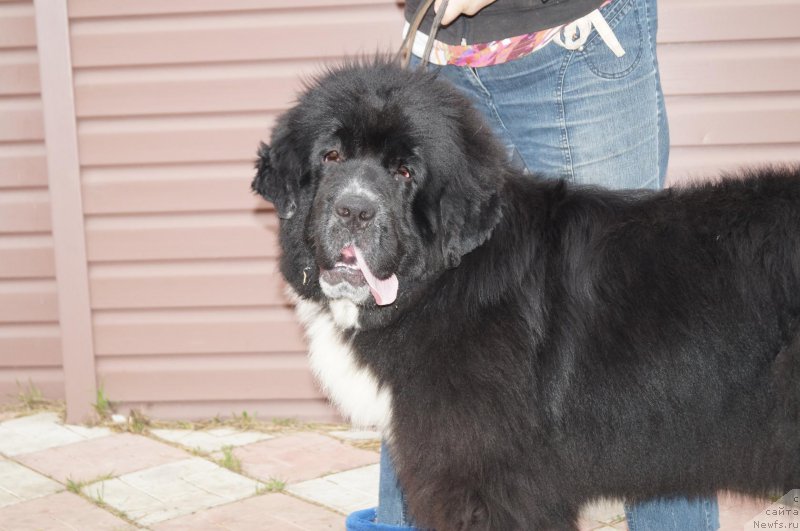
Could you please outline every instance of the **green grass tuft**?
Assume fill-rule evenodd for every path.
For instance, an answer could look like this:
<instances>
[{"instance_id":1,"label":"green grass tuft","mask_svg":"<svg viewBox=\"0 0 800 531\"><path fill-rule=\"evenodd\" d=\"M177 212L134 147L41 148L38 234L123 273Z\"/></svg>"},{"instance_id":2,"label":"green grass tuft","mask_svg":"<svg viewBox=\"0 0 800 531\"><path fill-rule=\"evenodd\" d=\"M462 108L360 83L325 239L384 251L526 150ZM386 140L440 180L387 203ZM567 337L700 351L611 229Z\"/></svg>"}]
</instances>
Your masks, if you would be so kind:
<instances>
[{"instance_id":1,"label":"green grass tuft","mask_svg":"<svg viewBox=\"0 0 800 531\"><path fill-rule=\"evenodd\" d=\"M226 446L222 448L223 458L217 461L220 466L237 473L241 473L242 468L240 459L233 454L233 446Z\"/></svg>"},{"instance_id":2,"label":"green grass tuft","mask_svg":"<svg viewBox=\"0 0 800 531\"><path fill-rule=\"evenodd\" d=\"M36 411L50 406L50 402L43 395L42 391L30 380L26 386L17 380L16 384L19 389L17 396L17 400L20 406L26 411Z\"/></svg>"},{"instance_id":3,"label":"green grass tuft","mask_svg":"<svg viewBox=\"0 0 800 531\"><path fill-rule=\"evenodd\" d=\"M82 489L86 484L85 482L75 481L71 478L67 478L66 483L66 487L68 491L76 494L80 494Z\"/></svg>"},{"instance_id":4,"label":"green grass tuft","mask_svg":"<svg viewBox=\"0 0 800 531\"><path fill-rule=\"evenodd\" d=\"M114 406L112 402L108 399L102 386L99 386L96 392L96 400L94 404L92 404L95 412L101 420L109 420L113 412Z\"/></svg>"},{"instance_id":5,"label":"green grass tuft","mask_svg":"<svg viewBox=\"0 0 800 531\"><path fill-rule=\"evenodd\" d=\"M270 477L267 481L263 483L258 487L257 486L256 494L283 492L286 488L287 482L278 478Z\"/></svg>"}]
</instances>

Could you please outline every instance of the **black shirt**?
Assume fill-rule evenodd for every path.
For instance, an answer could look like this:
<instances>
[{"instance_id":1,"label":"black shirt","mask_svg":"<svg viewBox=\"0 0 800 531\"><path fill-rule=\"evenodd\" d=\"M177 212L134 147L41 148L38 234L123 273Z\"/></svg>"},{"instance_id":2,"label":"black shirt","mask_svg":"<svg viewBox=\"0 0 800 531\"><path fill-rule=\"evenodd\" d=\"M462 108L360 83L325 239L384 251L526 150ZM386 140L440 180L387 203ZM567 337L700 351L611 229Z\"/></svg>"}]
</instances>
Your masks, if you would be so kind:
<instances>
[{"instance_id":1,"label":"black shirt","mask_svg":"<svg viewBox=\"0 0 800 531\"><path fill-rule=\"evenodd\" d=\"M498 0L482 9L474 16L461 15L447 27L441 27L436 35L437 40L450 44L461 44L463 38L468 44L488 42L530 33L568 23L584 16L601 6L605 0ZM405 19L410 22L423 0L406 0ZM435 10L431 7L422 22L419 29L427 34L430 30Z\"/></svg>"}]
</instances>

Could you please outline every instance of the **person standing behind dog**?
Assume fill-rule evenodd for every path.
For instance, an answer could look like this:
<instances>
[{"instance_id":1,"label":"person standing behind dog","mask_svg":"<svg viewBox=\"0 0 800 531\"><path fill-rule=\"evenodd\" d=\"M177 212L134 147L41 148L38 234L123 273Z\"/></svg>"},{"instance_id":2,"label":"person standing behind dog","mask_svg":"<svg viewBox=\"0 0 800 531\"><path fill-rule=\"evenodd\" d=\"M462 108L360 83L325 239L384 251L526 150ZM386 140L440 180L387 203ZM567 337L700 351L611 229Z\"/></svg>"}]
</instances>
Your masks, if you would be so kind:
<instances>
[{"instance_id":1,"label":"person standing behind dog","mask_svg":"<svg viewBox=\"0 0 800 531\"><path fill-rule=\"evenodd\" d=\"M512 161L528 171L581 184L593 184L613 188L661 188L664 184L669 150L669 135L656 55L657 10L655 0L449 0L428 61L441 73L469 96L507 148ZM719 528L717 499L668 498L625 505L629 531L679 531L712 530ZM365 522L349 529L414 529L385 444L381 454L380 500L375 524ZM428 38L423 30L415 35L411 68L418 66ZM406 20L412 20L422 0L406 0ZM430 28L434 13L428 12L420 27L426 31ZM441 0L437 0L433 8L437 13Z\"/></svg>"}]
</instances>

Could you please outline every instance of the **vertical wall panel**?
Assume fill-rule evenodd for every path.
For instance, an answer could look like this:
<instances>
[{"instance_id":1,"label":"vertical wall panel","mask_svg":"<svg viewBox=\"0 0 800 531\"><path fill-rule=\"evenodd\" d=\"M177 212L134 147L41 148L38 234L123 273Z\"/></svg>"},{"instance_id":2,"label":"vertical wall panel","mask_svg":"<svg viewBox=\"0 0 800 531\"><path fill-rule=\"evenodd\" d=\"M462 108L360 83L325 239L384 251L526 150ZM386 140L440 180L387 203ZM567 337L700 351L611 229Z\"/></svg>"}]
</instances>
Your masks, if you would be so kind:
<instances>
[{"instance_id":1,"label":"vertical wall panel","mask_svg":"<svg viewBox=\"0 0 800 531\"><path fill-rule=\"evenodd\" d=\"M40 72L43 106L47 111L44 116L47 162L51 198L55 267L59 290L58 317L61 325L62 359L66 405L66 419L69 423L89 420L96 397L95 363L92 332L88 272L79 164L68 19L66 5L60 0L34 0L36 10L37 44L40 60Z\"/></svg>"},{"instance_id":2,"label":"vertical wall panel","mask_svg":"<svg viewBox=\"0 0 800 531\"><path fill-rule=\"evenodd\" d=\"M58 291L56 286L51 228L50 199L48 190L34 8L32 1L0 3L0 403L13 402L20 391L32 384L50 398L64 398L64 380L62 368L61 341L58 319Z\"/></svg>"}]
</instances>

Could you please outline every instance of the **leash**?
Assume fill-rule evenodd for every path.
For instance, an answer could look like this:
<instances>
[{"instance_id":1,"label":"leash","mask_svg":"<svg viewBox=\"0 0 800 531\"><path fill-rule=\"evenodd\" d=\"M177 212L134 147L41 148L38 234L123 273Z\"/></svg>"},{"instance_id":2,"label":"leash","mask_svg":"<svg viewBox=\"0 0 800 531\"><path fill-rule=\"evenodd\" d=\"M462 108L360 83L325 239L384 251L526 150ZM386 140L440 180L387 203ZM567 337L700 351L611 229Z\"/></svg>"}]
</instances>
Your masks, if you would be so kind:
<instances>
[{"instance_id":1,"label":"leash","mask_svg":"<svg viewBox=\"0 0 800 531\"><path fill-rule=\"evenodd\" d=\"M434 3L434 0L425 0L419 7L416 12L398 52L395 59L404 68L408 68L411 58L414 39L425 15ZM434 40L439 28L447 6L448 0L442 0L438 11L434 17L429 34L429 35L419 68L424 69L427 67Z\"/></svg>"}]
</instances>

